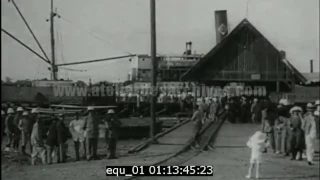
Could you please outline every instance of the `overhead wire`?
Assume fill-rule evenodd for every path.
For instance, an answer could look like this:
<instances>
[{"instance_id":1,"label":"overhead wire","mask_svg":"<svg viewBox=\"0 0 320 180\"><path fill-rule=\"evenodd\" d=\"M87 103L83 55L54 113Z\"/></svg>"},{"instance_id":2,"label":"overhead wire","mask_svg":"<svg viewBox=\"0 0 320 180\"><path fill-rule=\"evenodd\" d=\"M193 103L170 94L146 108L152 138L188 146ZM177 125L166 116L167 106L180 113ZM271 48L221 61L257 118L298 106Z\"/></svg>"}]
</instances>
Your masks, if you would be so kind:
<instances>
[{"instance_id":1,"label":"overhead wire","mask_svg":"<svg viewBox=\"0 0 320 180\"><path fill-rule=\"evenodd\" d=\"M28 46L20 40L10 33L2 28L1 29L2 33L3 32L10 37L16 41L21 45L23 46L34 54L47 63L51 64L50 63L50 61L49 61L40 55L35 51Z\"/></svg>"},{"instance_id":2,"label":"overhead wire","mask_svg":"<svg viewBox=\"0 0 320 180\"><path fill-rule=\"evenodd\" d=\"M63 44L60 31L59 28L60 28L59 23L56 23L56 33L57 39L56 37L58 46L57 50L59 51L60 58L58 58L58 59L62 58L60 59L64 62L62 63L66 63L66 62L63 56ZM68 76L68 72L66 71L65 70L65 75L68 79L69 78Z\"/></svg>"},{"instance_id":3,"label":"overhead wire","mask_svg":"<svg viewBox=\"0 0 320 180\"><path fill-rule=\"evenodd\" d=\"M125 54L132 55L134 54L127 51L124 51L124 50L120 48L113 44L115 43L111 42L109 41L111 40L108 41L101 37L102 36L96 35L99 33L94 33L90 31L83 28L80 28L80 26L70 20L67 19L62 16L61 16L60 20L61 19L66 22L76 26L78 26L78 28L79 28L83 31L87 33L93 37L103 42L113 46L117 48L119 50L125 53Z\"/></svg>"},{"instance_id":4,"label":"overhead wire","mask_svg":"<svg viewBox=\"0 0 320 180\"><path fill-rule=\"evenodd\" d=\"M81 28L82 30L90 35L95 38L101 41L110 45L110 44L114 46L120 50L125 53L129 55L134 55L134 53L131 53L127 51L123 51L123 50L116 46L115 46L115 42L114 44L111 40L108 41L101 37L101 35L95 31L93 32L92 32L88 30L83 29L85 28ZM70 20L67 19L61 16L60 19L65 20L63 21L67 22L71 24L79 27L80 26ZM127 21L123 21L123 19L119 18L117 18L121 20L120 21L124 22L129 22ZM135 32L138 33L151 33L149 32ZM158 55L163 56L164 56L164 54L158 53L157 53ZM100 28L98 29L100 29L106 32L107 31ZM127 24L131 24L133 23L129 23Z\"/></svg>"},{"instance_id":5,"label":"overhead wire","mask_svg":"<svg viewBox=\"0 0 320 180\"><path fill-rule=\"evenodd\" d=\"M48 59L49 63L50 61L47 55L42 47L40 43L36 37L28 23L21 12L19 8L16 4L14 0L11 0L11 1L19 14L22 19L30 32L32 35L37 44L41 50L47 61Z\"/></svg>"},{"instance_id":6,"label":"overhead wire","mask_svg":"<svg viewBox=\"0 0 320 180\"><path fill-rule=\"evenodd\" d=\"M58 42L57 44L59 44L58 47L60 48L57 48L60 53L61 57L61 61L62 59L63 63L67 63L65 59L64 52L64 46L62 34L61 27L59 23L57 23L57 27L56 28L57 34L56 34ZM87 70L70 69L72 68L59 67L59 69L67 70L65 72L67 77L69 78L69 75L67 71L81 72L85 72Z\"/></svg>"}]
</instances>

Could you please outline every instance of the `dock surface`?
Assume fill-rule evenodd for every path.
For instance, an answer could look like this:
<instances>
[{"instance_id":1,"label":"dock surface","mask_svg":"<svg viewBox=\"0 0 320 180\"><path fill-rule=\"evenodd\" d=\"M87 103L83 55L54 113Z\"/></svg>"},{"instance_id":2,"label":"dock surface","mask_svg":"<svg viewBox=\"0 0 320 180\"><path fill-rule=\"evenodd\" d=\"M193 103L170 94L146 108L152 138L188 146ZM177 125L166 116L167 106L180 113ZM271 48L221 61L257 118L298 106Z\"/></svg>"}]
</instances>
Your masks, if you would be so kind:
<instances>
[{"instance_id":1,"label":"dock surface","mask_svg":"<svg viewBox=\"0 0 320 180\"><path fill-rule=\"evenodd\" d=\"M137 154L144 155L152 155L161 153L162 154L169 154L174 153L180 149L190 140L192 136L192 132L193 124L192 122L187 122L187 123L168 133L161 137L157 140L159 142L156 144L151 144L145 149L137 153Z\"/></svg>"},{"instance_id":2,"label":"dock surface","mask_svg":"<svg viewBox=\"0 0 320 180\"><path fill-rule=\"evenodd\" d=\"M2 165L2 178L14 180L22 179L38 180L70 179L83 180L92 179L96 180L111 179L127 179L124 177L106 177L105 170L106 166L144 166L156 163L168 157L183 146L182 144L187 142L192 136L192 121L158 139L160 144L151 145L139 153L126 155L114 160L103 159L96 161L90 161L70 162L62 164L43 165L31 166L14 166L6 167L6 165ZM226 179L231 180L240 180L245 179L249 166L250 150L246 145L247 140L254 132L260 128L260 125L242 124L229 124L225 123L221 128L215 141L213 150L204 151L181 165L213 165L215 169L214 175L206 177L145 177L137 179L159 179L174 180L178 179L185 180L210 180L208 179L222 180ZM319 179L319 156L316 156L315 165L310 167L306 161L291 161L289 157L285 157L281 155L275 154L270 151L264 157L265 162L261 167L261 175L262 179L288 180L314 180ZM177 143L177 145L171 145L171 143Z\"/></svg>"},{"instance_id":3,"label":"dock surface","mask_svg":"<svg viewBox=\"0 0 320 180\"><path fill-rule=\"evenodd\" d=\"M220 130L214 144L215 149L214 150L203 152L182 165L195 165L199 166L204 165L213 165L215 170L214 175L210 177L150 177L150 179L183 180L207 180L211 179L218 180L241 180L246 179L245 177L248 171L250 155L250 149L245 145L249 137L256 131L260 129L260 125L240 124L224 124ZM261 179L284 180L315 180L319 179L319 156L316 156L315 165L311 166L308 165L306 159L302 161L291 161L289 157L284 157L283 155L275 154L269 150L269 151L264 157L264 163L261 167Z\"/></svg>"}]
</instances>

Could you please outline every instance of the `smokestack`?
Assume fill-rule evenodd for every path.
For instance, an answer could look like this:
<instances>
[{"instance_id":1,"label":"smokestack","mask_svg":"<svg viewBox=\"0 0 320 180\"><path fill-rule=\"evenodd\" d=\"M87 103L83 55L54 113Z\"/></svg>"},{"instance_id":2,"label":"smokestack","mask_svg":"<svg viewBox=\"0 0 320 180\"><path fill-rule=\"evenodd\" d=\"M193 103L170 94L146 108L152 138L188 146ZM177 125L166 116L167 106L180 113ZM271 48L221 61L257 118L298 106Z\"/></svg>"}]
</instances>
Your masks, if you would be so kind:
<instances>
[{"instance_id":1,"label":"smokestack","mask_svg":"<svg viewBox=\"0 0 320 180\"><path fill-rule=\"evenodd\" d=\"M313 73L313 60L310 60L310 72Z\"/></svg>"},{"instance_id":2,"label":"smokestack","mask_svg":"<svg viewBox=\"0 0 320 180\"><path fill-rule=\"evenodd\" d=\"M216 42L217 44L221 42L221 40L227 36L228 34L228 26L227 15L227 11L225 10L218 10L220 11L215 11L215 20L216 36Z\"/></svg>"}]
</instances>

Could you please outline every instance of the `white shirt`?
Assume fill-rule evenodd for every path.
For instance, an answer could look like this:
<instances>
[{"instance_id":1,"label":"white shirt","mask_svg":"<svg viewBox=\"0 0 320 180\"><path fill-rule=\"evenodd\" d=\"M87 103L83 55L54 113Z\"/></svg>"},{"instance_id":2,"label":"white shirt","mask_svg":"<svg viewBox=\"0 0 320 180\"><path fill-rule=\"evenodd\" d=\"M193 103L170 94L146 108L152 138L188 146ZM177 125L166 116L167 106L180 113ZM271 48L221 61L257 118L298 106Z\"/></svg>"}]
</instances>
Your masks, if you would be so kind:
<instances>
[{"instance_id":1,"label":"white shirt","mask_svg":"<svg viewBox=\"0 0 320 180\"><path fill-rule=\"evenodd\" d=\"M70 131L73 137L74 142L75 141L79 141L82 142L84 141L85 133L83 129L84 124L84 120L82 119L78 119L80 120L75 120L71 121L70 125L69 126Z\"/></svg>"}]
</instances>

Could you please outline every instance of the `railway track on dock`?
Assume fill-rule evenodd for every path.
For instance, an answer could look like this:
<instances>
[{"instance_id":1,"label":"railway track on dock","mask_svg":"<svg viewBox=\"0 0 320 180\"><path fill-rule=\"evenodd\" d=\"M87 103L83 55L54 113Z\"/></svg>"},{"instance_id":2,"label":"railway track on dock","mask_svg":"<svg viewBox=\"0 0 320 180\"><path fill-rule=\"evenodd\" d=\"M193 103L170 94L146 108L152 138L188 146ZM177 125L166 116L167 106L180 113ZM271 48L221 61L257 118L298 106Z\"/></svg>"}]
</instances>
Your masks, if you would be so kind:
<instances>
[{"instance_id":1,"label":"railway track on dock","mask_svg":"<svg viewBox=\"0 0 320 180\"><path fill-rule=\"evenodd\" d=\"M225 121L220 121L222 122L216 122L212 123L203 129L201 133L201 141L199 150L194 150L190 147L194 141L192 138L183 148L182 148L177 152L171 155L165 159L149 165L152 166L168 166L166 165L174 166L181 165L190 160L198 155L203 151L208 149L215 139L216 138L219 131L224 122ZM145 177L133 176L135 177L126 178L126 180L131 180L136 179L136 180L149 178L150 180L150 177Z\"/></svg>"}]
</instances>

